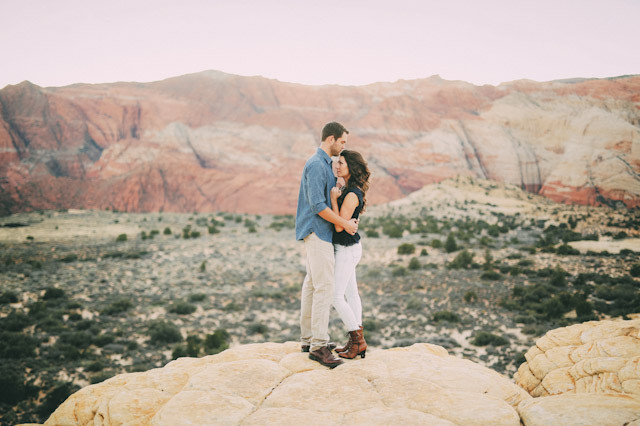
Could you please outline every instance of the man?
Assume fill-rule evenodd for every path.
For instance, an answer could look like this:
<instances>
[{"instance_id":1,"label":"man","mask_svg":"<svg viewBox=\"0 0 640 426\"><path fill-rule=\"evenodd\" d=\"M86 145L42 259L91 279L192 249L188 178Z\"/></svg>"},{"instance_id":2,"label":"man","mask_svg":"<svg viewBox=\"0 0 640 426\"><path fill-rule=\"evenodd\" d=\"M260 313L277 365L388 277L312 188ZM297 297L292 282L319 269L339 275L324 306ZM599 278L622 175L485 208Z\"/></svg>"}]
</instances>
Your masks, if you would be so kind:
<instances>
[{"instance_id":1,"label":"man","mask_svg":"<svg viewBox=\"0 0 640 426\"><path fill-rule=\"evenodd\" d=\"M334 224L342 225L349 234L356 234L358 227L356 219L346 220L331 210L330 189L336 185L336 179L333 173L331 156L338 156L346 144L349 131L341 124L334 121L325 125L322 132L322 142L316 153L306 162L302 175L296 217L296 239L304 241L306 252L306 268L307 274L302 285L300 326L301 330L301 348L303 352L309 351L309 358L331 368L342 364L341 360L332 355L329 345L328 325L334 285L334 251L332 241Z\"/></svg>"}]
</instances>

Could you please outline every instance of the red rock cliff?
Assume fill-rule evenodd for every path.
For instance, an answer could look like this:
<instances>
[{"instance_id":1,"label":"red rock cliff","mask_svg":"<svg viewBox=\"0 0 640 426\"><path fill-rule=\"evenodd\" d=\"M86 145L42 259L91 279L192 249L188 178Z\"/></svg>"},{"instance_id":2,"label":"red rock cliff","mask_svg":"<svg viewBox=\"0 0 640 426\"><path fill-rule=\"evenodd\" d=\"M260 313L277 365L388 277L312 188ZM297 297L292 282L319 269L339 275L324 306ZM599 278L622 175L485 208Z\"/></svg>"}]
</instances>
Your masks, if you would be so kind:
<instances>
[{"instance_id":1,"label":"red rock cliff","mask_svg":"<svg viewBox=\"0 0 640 426\"><path fill-rule=\"evenodd\" d=\"M398 198L427 184L458 174L469 175L515 184L558 201L596 204L620 201L631 207L640 205L640 77L538 83L525 80L492 87L443 80L438 77L356 87L298 85L257 77L243 77L211 71L150 83L122 83L42 88L26 82L0 90L0 214L36 209L79 208L109 208L130 211L197 211L218 210L257 213L294 213L300 174L305 159L315 151L323 124L334 119L343 122L350 131L349 148L361 151L368 160L374 175L370 200L378 203Z\"/></svg>"}]
</instances>

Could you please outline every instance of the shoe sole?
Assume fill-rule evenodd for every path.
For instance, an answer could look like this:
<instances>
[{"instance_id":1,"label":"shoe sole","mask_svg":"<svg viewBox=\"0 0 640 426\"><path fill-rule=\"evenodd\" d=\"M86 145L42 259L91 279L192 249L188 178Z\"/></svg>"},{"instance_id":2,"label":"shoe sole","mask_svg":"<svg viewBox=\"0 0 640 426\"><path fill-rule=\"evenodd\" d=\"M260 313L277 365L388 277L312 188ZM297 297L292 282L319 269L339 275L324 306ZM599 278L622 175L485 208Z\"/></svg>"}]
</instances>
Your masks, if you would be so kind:
<instances>
[{"instance_id":1,"label":"shoe sole","mask_svg":"<svg viewBox=\"0 0 640 426\"><path fill-rule=\"evenodd\" d=\"M331 363L325 363L320 360L320 358L310 354L308 358L319 363L324 366L328 367L332 369L344 363L341 361L339 363L335 363L329 364Z\"/></svg>"}]
</instances>

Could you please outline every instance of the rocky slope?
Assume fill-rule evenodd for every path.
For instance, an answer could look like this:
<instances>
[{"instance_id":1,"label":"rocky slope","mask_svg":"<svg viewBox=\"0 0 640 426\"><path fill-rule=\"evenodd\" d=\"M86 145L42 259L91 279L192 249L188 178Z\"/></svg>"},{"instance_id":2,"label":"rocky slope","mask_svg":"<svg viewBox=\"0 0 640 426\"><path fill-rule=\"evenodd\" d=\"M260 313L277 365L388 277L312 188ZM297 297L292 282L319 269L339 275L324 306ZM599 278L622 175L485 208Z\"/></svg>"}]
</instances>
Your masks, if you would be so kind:
<instances>
[{"instance_id":1,"label":"rocky slope","mask_svg":"<svg viewBox=\"0 0 640 426\"><path fill-rule=\"evenodd\" d=\"M0 214L39 209L76 208L116 209L126 211L233 211L255 213L291 213L295 211L299 173L306 158L315 150L323 123L334 119L342 122L351 130L349 147L363 152L374 171L374 180L370 198L374 203L397 199L430 183L460 174L511 183L556 200L589 204L620 202L632 207L640 204L640 76L607 79L540 83L524 81L481 87L458 81L445 81L438 77L357 87L296 85L258 77L242 77L211 71L151 83L80 84L59 88L42 88L26 82L0 90Z\"/></svg>"}]
</instances>

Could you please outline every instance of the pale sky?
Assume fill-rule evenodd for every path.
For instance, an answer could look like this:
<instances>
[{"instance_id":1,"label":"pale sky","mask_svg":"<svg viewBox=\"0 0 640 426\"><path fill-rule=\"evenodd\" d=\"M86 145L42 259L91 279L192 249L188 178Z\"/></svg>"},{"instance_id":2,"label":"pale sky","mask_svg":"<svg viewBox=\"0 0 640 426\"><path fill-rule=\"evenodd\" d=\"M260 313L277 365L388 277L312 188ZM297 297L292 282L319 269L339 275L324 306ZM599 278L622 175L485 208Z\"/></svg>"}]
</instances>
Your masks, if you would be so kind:
<instances>
[{"instance_id":1,"label":"pale sky","mask_svg":"<svg viewBox=\"0 0 640 426\"><path fill-rule=\"evenodd\" d=\"M26 80L42 86L129 81L147 82L211 69L239 75L258 75L283 81L317 85L322 84L361 85L379 81L424 78L437 74L447 80L463 80L480 85L523 79L542 81L578 77L604 77L640 73L640 0L487 0L395 0L389 1L367 0L207 0L0 0L0 88Z\"/></svg>"}]
</instances>

